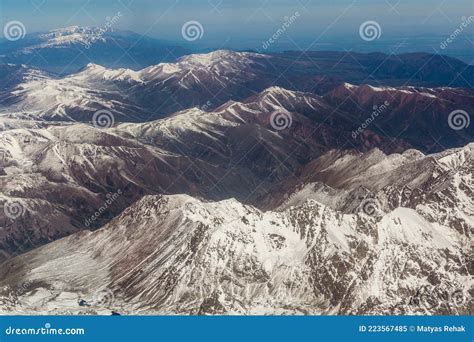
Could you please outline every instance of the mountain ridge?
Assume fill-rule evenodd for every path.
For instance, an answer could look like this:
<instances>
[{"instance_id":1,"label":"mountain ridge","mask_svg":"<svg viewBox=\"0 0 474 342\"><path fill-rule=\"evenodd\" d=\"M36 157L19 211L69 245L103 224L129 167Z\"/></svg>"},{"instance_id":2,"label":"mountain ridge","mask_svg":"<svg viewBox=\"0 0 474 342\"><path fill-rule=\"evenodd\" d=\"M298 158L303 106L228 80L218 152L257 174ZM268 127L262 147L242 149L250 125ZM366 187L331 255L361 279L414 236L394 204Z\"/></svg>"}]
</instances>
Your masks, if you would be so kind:
<instances>
[{"instance_id":1,"label":"mountain ridge","mask_svg":"<svg viewBox=\"0 0 474 342\"><path fill-rule=\"evenodd\" d=\"M458 261L454 255L459 252L464 261L467 256L467 240L448 228L435 226L411 209L399 208L377 222L364 214L341 216L322 205L311 201L281 213L262 212L233 200L205 203L186 195L146 196L96 233L83 232L58 241L5 263L1 268L4 300L4 311L67 314L109 312L156 314L380 314L460 314L468 312L469 281L463 270L463 261ZM443 302L433 294L417 305L412 302L426 287L441 293L462 294L458 302ZM28 284L27 290L18 295L11 289L11 279ZM107 300L95 302L96 288L107 295ZM435 265L417 275L416 269L427 266L426 259L432 260ZM446 256L451 264L449 274L441 268ZM440 281L425 277L434 271ZM441 301L434 307L427 304L433 299ZM40 267L50 280L35 271ZM77 267L66 266L73 259ZM84 263L95 267L84 268ZM81 308L80 301L88 304ZM358 229L353 229L356 220Z\"/></svg>"},{"instance_id":2,"label":"mountain ridge","mask_svg":"<svg viewBox=\"0 0 474 342\"><path fill-rule=\"evenodd\" d=\"M139 60L140 67L101 59L112 41L126 48L137 37L132 33L109 31L85 48L86 38L95 34L92 28L71 27L42 37L28 36L18 44L3 45L20 64L23 57L21 49L47 54L47 68L33 60L31 65L0 64L0 164L0 311L4 314L184 314L200 315L399 314L449 315L470 314L473 306L472 251L470 244L474 230L474 133L469 116L474 112L473 67L441 55L419 54L390 55L308 51L302 56L292 51L265 54L224 50L165 58L176 47L146 38L133 53L160 52ZM71 56L71 49L84 48L89 54L64 75L56 69ZM117 57L118 49L108 55Z\"/></svg>"}]
</instances>

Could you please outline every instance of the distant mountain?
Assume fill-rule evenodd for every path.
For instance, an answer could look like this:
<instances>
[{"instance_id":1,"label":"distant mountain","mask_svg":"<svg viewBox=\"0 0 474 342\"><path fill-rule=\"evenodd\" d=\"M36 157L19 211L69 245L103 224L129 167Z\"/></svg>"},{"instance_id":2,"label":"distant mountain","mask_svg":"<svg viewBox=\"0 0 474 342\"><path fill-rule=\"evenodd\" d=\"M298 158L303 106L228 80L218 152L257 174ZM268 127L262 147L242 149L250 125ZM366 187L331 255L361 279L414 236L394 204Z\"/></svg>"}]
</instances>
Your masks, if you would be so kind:
<instances>
[{"instance_id":1,"label":"distant mountain","mask_svg":"<svg viewBox=\"0 0 474 342\"><path fill-rule=\"evenodd\" d=\"M457 111L465 111L464 116L474 113L474 91L470 89L464 89L448 87L431 88L407 86L393 87L363 85L357 86L345 83L322 96L328 103L344 113L348 113L362 128L367 126L373 131L383 136L396 137L400 139L409 141L412 146L424 152L433 152L452 147L462 146L474 140L474 126L467 124L468 118L462 130L455 131L452 127L455 123L449 118L450 113ZM353 133L356 139L366 139L364 130Z\"/></svg>"},{"instance_id":2,"label":"distant mountain","mask_svg":"<svg viewBox=\"0 0 474 342\"><path fill-rule=\"evenodd\" d=\"M290 51L273 55L272 64L276 70L284 70L284 77L280 80L279 85L291 89L297 84L296 79L301 83L298 87L302 90L325 94L329 90L326 82L320 82L324 80L331 81L339 84L343 81L358 85L367 84L374 86L392 86L455 87L473 88L474 67L454 58L442 55L423 53L407 53L395 55L390 55L382 53L372 53L307 51L303 54L297 51ZM286 78L288 74L295 75L295 80Z\"/></svg>"},{"instance_id":3,"label":"distant mountain","mask_svg":"<svg viewBox=\"0 0 474 342\"><path fill-rule=\"evenodd\" d=\"M103 31L100 27L88 27L72 26L47 32L27 34L23 39L15 41L3 40L0 46L0 60L4 63L24 64L62 75L76 72L91 62L113 68L130 68L136 70L165 61L173 61L179 57L190 53L190 51L171 42L154 39L128 31L108 30Z\"/></svg>"},{"instance_id":4,"label":"distant mountain","mask_svg":"<svg viewBox=\"0 0 474 342\"><path fill-rule=\"evenodd\" d=\"M135 71L128 69L110 69L90 63L77 73L64 77L57 77L50 74L48 78L15 76L14 80L7 83L11 86L2 93L0 99L7 112L21 111L25 108L40 112L40 116L46 119L89 121L94 111L105 108L115 111L117 106L113 103L113 99L120 103L118 106L129 104L140 108L141 114L137 114L135 110L117 111L117 121L127 122L137 122L156 119L195 106L204 107L208 109L215 108L229 100L243 99L265 89L267 85L271 85L276 72L269 73L264 64L270 57L264 55L226 51L218 51L207 54L187 56L179 59L176 63L163 63ZM38 71L25 71L24 74L32 74ZM51 95L46 96L47 91L51 91ZM38 102L38 98L44 99Z\"/></svg>"},{"instance_id":5,"label":"distant mountain","mask_svg":"<svg viewBox=\"0 0 474 342\"><path fill-rule=\"evenodd\" d=\"M116 122L141 122L154 120L191 107L198 107L206 111L213 111L234 101L243 101L264 91L268 86L283 83L289 86L289 90L298 91L308 88L308 83L302 81L299 69L290 61L283 67L289 72L282 78L274 64L282 63L282 57L244 52L216 51L211 53L186 56L181 58L175 63L163 63L136 71L129 69L110 69L94 64L88 64L80 72L64 77L57 77L36 69L20 66L8 65L3 67L7 85L0 93L0 116L42 120L91 122L95 112L104 109L110 112ZM446 148L462 146L470 142L474 134L474 128L471 124L455 134L448 121L449 114L457 110L463 110L468 113L474 112L474 90L469 88L405 86L396 87L381 85L358 85L330 80L324 77L318 80L320 86L305 94L323 105L330 115L329 122L345 126L344 130L353 131L363 127L350 141L361 140L371 146L369 132L375 132L379 135L408 141L412 146L426 152L434 152ZM311 82L317 76L306 71L306 81ZM426 55L426 64L439 57ZM371 123L376 118L369 130L364 130L368 119ZM453 80L464 79L453 71ZM426 74L428 84L435 75ZM312 108L298 108L310 114ZM321 89L326 89L322 96L318 96Z\"/></svg>"},{"instance_id":6,"label":"distant mountain","mask_svg":"<svg viewBox=\"0 0 474 342\"><path fill-rule=\"evenodd\" d=\"M127 69L110 70L94 64L89 64L78 73L63 77L59 77L21 65L21 73L16 72L9 82L10 87L0 93L0 111L10 117L21 118L32 118L37 120L60 121L67 122L76 121L91 122L93 114L100 109L108 109L114 112L117 121L141 121L152 114L140 104L135 104L130 97L125 96L124 92L134 85L128 75L133 75L134 71ZM12 65L9 69L15 69Z\"/></svg>"}]
</instances>

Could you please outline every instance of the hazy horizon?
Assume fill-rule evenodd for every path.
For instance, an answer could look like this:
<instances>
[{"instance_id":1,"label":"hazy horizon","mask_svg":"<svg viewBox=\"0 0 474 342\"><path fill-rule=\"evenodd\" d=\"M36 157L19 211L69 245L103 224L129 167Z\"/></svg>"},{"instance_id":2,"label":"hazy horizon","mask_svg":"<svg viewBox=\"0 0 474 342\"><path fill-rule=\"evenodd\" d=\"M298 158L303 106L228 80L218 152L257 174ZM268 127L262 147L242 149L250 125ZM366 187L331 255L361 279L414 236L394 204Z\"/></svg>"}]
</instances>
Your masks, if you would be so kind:
<instances>
[{"instance_id":1,"label":"hazy horizon","mask_svg":"<svg viewBox=\"0 0 474 342\"><path fill-rule=\"evenodd\" d=\"M459 58L469 63L474 62L474 23L469 22L449 45L441 50L440 45L455 32L474 14L474 4L470 0L438 1L423 0L419 1L397 0L341 0L327 1L301 0L297 1L281 0L273 1L263 0L234 2L227 0L166 0L158 2L147 0L106 0L102 1L80 0L3 0L0 6L2 25L13 20L22 22L26 28L26 34L71 26L102 26L119 12L122 16L114 25L114 29L131 31L154 38L172 41L180 45L191 45L195 50L225 48L237 50L279 51L286 50L325 50L392 53L419 52L440 53ZM202 37L192 43L182 38L182 26L189 21L198 22L202 25ZM368 41L360 38L360 26L366 22L375 22L380 26L379 38ZM273 43L265 45L279 30L278 38Z\"/></svg>"}]
</instances>

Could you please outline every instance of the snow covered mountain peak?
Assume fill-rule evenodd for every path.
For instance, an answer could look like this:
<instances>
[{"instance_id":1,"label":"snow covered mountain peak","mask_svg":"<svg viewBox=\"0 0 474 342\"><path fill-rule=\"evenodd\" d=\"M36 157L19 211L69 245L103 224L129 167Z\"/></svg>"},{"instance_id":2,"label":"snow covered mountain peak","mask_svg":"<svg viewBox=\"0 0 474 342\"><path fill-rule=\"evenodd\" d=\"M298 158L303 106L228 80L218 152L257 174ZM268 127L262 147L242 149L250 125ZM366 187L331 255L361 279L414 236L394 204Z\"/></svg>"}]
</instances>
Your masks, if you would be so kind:
<instances>
[{"instance_id":1,"label":"snow covered mountain peak","mask_svg":"<svg viewBox=\"0 0 474 342\"><path fill-rule=\"evenodd\" d=\"M67 27L49 30L47 34L58 35L66 35L78 33L82 33L97 32L99 28L92 26L86 26L72 25Z\"/></svg>"},{"instance_id":2,"label":"snow covered mountain peak","mask_svg":"<svg viewBox=\"0 0 474 342\"><path fill-rule=\"evenodd\" d=\"M364 215L342 215L323 205L311 202L279 212L264 212L231 199L217 202L204 202L186 195L144 196L97 232L82 232L57 241L6 262L0 270L0 307L3 313L39 310L47 304L48 313L95 313L110 310L126 313L161 314L377 314L385 313L414 314L466 313L468 309L467 298L471 282L462 268L468 253L468 239L448 227L431 223L413 209L398 208L379 221ZM462 292L464 301L434 307L414 306L412 301L424 287ZM114 300L101 306L92 302L98 287L107 288ZM19 278L31 287L19 294L10 287ZM92 304L80 307L80 301Z\"/></svg>"},{"instance_id":3,"label":"snow covered mountain peak","mask_svg":"<svg viewBox=\"0 0 474 342\"><path fill-rule=\"evenodd\" d=\"M242 71L257 60L263 58L268 58L270 57L254 53L242 52L237 52L226 50L218 50L210 53L188 55L180 58L174 63L162 63L145 68L138 72L139 77L146 81L157 81L164 82L179 78L179 84L186 88L192 87L188 83L190 82L199 84L207 79L211 77L221 77L228 74ZM215 82L222 83L220 79Z\"/></svg>"},{"instance_id":4,"label":"snow covered mountain peak","mask_svg":"<svg viewBox=\"0 0 474 342\"><path fill-rule=\"evenodd\" d=\"M111 70L104 67L98 64L93 63L89 63L77 73L69 76L67 77L73 77L75 78L80 75L89 76L99 73L103 73L107 70Z\"/></svg>"},{"instance_id":5,"label":"snow covered mountain peak","mask_svg":"<svg viewBox=\"0 0 474 342\"><path fill-rule=\"evenodd\" d=\"M100 65L93 63L89 63L82 69L85 70L105 70L106 68Z\"/></svg>"},{"instance_id":6,"label":"snow covered mountain peak","mask_svg":"<svg viewBox=\"0 0 474 342\"><path fill-rule=\"evenodd\" d=\"M236 62L240 63L246 61L244 62L249 62L253 58L269 58L269 56L262 55L262 54L246 52L239 52L228 50L217 50L212 52L203 54L194 54L182 57L178 61L178 63L187 63L196 65L209 66L217 63L230 62Z\"/></svg>"},{"instance_id":7,"label":"snow covered mountain peak","mask_svg":"<svg viewBox=\"0 0 474 342\"><path fill-rule=\"evenodd\" d=\"M94 27L90 26L86 27L76 26L72 26L64 28L55 29L43 34L38 36L45 42L41 44L41 47L54 46L68 45L77 43L86 45L90 43L92 40L96 41L98 40L105 41L105 39L102 35L102 30L98 27Z\"/></svg>"},{"instance_id":8,"label":"snow covered mountain peak","mask_svg":"<svg viewBox=\"0 0 474 342\"><path fill-rule=\"evenodd\" d=\"M40 35L40 37L47 39L63 37L66 38L68 37L72 39L72 38L92 36L96 36L103 33L103 28L96 26L82 26L75 25L67 27L61 28L51 30L46 33Z\"/></svg>"},{"instance_id":9,"label":"snow covered mountain peak","mask_svg":"<svg viewBox=\"0 0 474 342\"><path fill-rule=\"evenodd\" d=\"M405 155L372 149L368 153L331 150L316 160L300 173L303 180L326 183L317 193L300 191L280 208L263 209L234 199L234 192L225 199L207 197L206 192L228 170L219 166L242 158L236 153L249 150L241 145L251 138L257 122L263 115L258 103L248 101L245 108L230 107L222 112L207 112L194 108L164 119L142 124L122 124L110 129L99 130L87 125L75 125L37 130L5 131L1 135L16 145L14 158L7 158L6 176L0 178L3 183L2 202L16 195L27 208L25 225L44 217L58 227L69 221L58 206L84 204L80 217L89 217L88 204L93 212L103 203L98 191L112 182L116 189L134 188L116 199L120 204L98 230L79 232L70 225L68 234L57 235L58 240L6 261L0 269L0 312L5 313L100 313L107 309L121 313L168 314L376 314L396 312L406 314L467 312L467 302L440 307L422 307L411 304L421 290L433 287L440 291L460 291L467 296L471 283L465 270L472 220L472 180L469 153L473 145L426 157L412 150ZM242 188L249 178L252 189L258 180L252 176L254 162L260 168L269 164L268 149L277 155L293 143L290 134L282 141L260 127L256 132L266 147L225 180L220 186ZM79 305L81 301L92 303L97 288L108 288L115 300L105 308ZM160 196L178 174L189 166L188 158L200 165L182 177L179 186ZM32 287L20 293L13 291L17 283L26 283ZM143 178L133 174L138 164L144 167ZM381 212L371 216L370 205L378 205ZM303 103L314 104L301 93L297 93ZM22 159L33 161L31 167L17 161ZM80 185L78 181L91 185L90 189Z\"/></svg>"},{"instance_id":10,"label":"snow covered mountain peak","mask_svg":"<svg viewBox=\"0 0 474 342\"><path fill-rule=\"evenodd\" d=\"M140 73L130 69L125 68L111 69L102 66L94 63L89 63L78 73L70 76L69 78L77 80L81 79L86 82L97 81L117 81L136 82L140 83L142 81Z\"/></svg>"},{"instance_id":11,"label":"snow covered mountain peak","mask_svg":"<svg viewBox=\"0 0 474 342\"><path fill-rule=\"evenodd\" d=\"M288 90L282 87L276 86L272 86L266 89L261 93L265 95L272 94L279 94L290 95L294 95L295 92L290 90Z\"/></svg>"}]
</instances>

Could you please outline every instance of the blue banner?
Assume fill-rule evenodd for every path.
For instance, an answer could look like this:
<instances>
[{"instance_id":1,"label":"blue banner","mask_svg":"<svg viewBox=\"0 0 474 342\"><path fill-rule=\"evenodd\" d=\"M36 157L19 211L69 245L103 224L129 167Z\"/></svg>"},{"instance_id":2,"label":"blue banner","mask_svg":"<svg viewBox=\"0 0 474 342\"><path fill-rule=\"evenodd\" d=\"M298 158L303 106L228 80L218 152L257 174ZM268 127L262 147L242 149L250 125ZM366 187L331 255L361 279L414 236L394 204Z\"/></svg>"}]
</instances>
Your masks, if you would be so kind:
<instances>
[{"instance_id":1,"label":"blue banner","mask_svg":"<svg viewBox=\"0 0 474 342\"><path fill-rule=\"evenodd\" d=\"M0 341L83 341L92 342L96 341L169 342L188 342L192 341L219 342L268 342L284 341L293 342L316 341L320 342L387 341L419 342L426 341L474 342L473 327L473 317L465 316L308 316L303 317L259 316L248 317L236 316L229 317L217 316L112 316L108 317L100 316L0 316Z\"/></svg>"}]
</instances>

